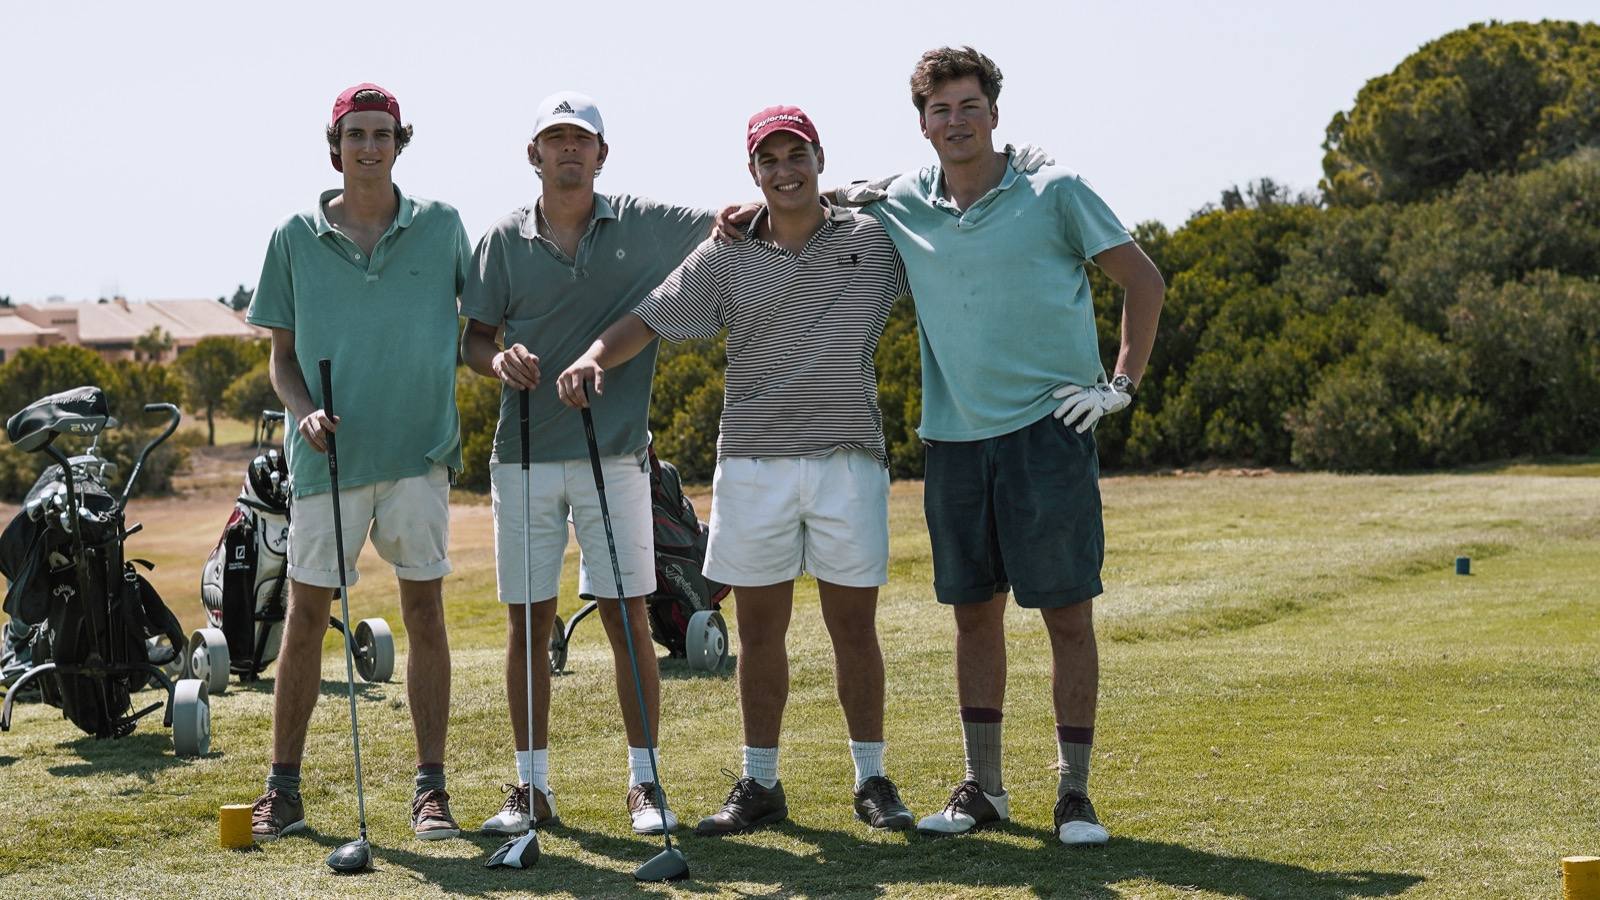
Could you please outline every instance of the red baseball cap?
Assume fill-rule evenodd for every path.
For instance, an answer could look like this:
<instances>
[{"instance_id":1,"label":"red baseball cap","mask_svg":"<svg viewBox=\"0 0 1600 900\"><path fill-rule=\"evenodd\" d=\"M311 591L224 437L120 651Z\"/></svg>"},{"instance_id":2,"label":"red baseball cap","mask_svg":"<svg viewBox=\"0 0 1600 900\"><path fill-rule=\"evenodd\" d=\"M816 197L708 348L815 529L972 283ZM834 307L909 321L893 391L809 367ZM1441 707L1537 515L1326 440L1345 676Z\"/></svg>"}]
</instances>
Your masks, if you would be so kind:
<instances>
[{"instance_id":1,"label":"red baseball cap","mask_svg":"<svg viewBox=\"0 0 1600 900\"><path fill-rule=\"evenodd\" d=\"M747 155L752 154L762 140L774 133L784 131L792 133L813 144L821 145L816 128L804 111L795 106L779 105L765 108L752 116L749 121L747 131Z\"/></svg>"},{"instance_id":2,"label":"red baseball cap","mask_svg":"<svg viewBox=\"0 0 1600 900\"><path fill-rule=\"evenodd\" d=\"M335 126L344 115L358 111L381 111L389 113L394 119L397 127L401 126L402 121L398 102L390 92L373 83L361 83L348 88L337 97L332 110L330 125ZM379 101L356 102L355 96L362 91L371 91L381 94L383 99ZM338 171L343 172L340 156L330 150L330 156L333 167Z\"/></svg>"}]
</instances>

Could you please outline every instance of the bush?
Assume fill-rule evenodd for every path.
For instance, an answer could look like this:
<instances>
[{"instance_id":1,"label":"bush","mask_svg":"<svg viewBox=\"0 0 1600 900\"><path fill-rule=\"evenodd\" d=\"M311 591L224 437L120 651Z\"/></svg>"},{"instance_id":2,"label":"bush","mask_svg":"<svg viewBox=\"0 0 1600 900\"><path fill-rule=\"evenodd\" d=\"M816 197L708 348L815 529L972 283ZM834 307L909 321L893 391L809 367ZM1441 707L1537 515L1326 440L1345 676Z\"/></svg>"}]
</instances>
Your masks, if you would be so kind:
<instances>
[{"instance_id":1,"label":"bush","mask_svg":"<svg viewBox=\"0 0 1600 900\"><path fill-rule=\"evenodd\" d=\"M279 399L271 382L268 360L262 360L231 384L223 394L221 407L225 415L242 422L256 422L264 410L281 410L285 407Z\"/></svg>"},{"instance_id":2,"label":"bush","mask_svg":"<svg viewBox=\"0 0 1600 900\"><path fill-rule=\"evenodd\" d=\"M457 368L456 399L461 429L463 469L457 484L462 488L486 492L490 489L489 463L493 448L493 440L500 409L501 382L496 379L483 376L463 364Z\"/></svg>"}]
</instances>

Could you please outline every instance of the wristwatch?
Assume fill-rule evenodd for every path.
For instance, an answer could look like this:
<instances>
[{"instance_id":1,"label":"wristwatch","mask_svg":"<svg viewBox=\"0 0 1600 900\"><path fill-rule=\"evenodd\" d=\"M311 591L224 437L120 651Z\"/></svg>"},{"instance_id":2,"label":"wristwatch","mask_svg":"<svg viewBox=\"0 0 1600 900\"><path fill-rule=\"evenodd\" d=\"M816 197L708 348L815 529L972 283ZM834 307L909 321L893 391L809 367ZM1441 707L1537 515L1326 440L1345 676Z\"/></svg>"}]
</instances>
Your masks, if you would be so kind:
<instances>
[{"instance_id":1,"label":"wristwatch","mask_svg":"<svg viewBox=\"0 0 1600 900\"><path fill-rule=\"evenodd\" d=\"M1132 379L1124 373L1118 373L1110 380L1110 386L1114 389L1127 394L1131 397L1135 391L1135 385Z\"/></svg>"}]
</instances>

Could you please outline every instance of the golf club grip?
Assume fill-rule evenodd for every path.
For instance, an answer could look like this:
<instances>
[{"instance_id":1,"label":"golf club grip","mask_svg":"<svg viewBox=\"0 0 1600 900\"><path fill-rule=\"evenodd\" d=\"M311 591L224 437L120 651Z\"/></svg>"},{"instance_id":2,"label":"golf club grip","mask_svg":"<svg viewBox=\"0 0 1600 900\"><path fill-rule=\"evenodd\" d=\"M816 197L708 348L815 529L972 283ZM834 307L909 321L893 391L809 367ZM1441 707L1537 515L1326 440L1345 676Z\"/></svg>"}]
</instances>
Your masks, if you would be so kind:
<instances>
[{"instance_id":1,"label":"golf club grip","mask_svg":"<svg viewBox=\"0 0 1600 900\"><path fill-rule=\"evenodd\" d=\"M322 397L322 408L331 419L334 415L334 405L331 378L331 358L321 358L318 363ZM337 475L337 465L334 434L330 431L326 435L330 474L330 479L336 483Z\"/></svg>"},{"instance_id":2,"label":"golf club grip","mask_svg":"<svg viewBox=\"0 0 1600 900\"><path fill-rule=\"evenodd\" d=\"M522 389L519 393L520 415L521 466L525 470L529 468L530 447L530 427L529 423L530 415L530 398L528 389Z\"/></svg>"},{"instance_id":3,"label":"golf club grip","mask_svg":"<svg viewBox=\"0 0 1600 900\"><path fill-rule=\"evenodd\" d=\"M584 426L586 439L590 453L590 458L600 502L603 511L605 507L604 482L597 441L590 407L586 405L580 409ZM586 382L583 387L586 401L588 398L588 388Z\"/></svg>"}]
</instances>

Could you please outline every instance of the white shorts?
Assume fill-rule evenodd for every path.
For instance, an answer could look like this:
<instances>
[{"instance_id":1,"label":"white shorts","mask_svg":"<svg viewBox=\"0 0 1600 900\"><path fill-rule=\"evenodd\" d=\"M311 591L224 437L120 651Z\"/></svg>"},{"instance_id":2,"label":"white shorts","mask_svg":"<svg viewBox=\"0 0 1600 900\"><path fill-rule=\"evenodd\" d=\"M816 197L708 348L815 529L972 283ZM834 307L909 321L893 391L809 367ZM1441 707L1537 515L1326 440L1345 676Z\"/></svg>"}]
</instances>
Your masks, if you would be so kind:
<instances>
[{"instance_id":1,"label":"white shorts","mask_svg":"<svg viewBox=\"0 0 1600 900\"><path fill-rule=\"evenodd\" d=\"M870 452L846 448L820 458L727 458L718 462L714 478L709 541L704 573L708 578L734 586L762 586L794 579L804 571L821 580L846 587L874 587L888 583L888 472Z\"/></svg>"},{"instance_id":2,"label":"white shorts","mask_svg":"<svg viewBox=\"0 0 1600 900\"><path fill-rule=\"evenodd\" d=\"M449 477L447 467L439 465L422 475L340 489L340 502L347 584L354 585L358 579L357 561L370 531L371 542L381 558L393 565L398 578L411 581L427 581L443 577L453 570L447 558L449 523ZM301 583L324 588L340 587L331 490L293 499L288 542L288 578Z\"/></svg>"},{"instance_id":3,"label":"white shorts","mask_svg":"<svg viewBox=\"0 0 1600 900\"><path fill-rule=\"evenodd\" d=\"M580 550L579 594L613 599L618 596L591 466L587 459L556 462L534 462L529 467L529 524L523 522L523 472L520 463L498 463L491 466L491 487L499 600L503 603L520 604L530 589L524 579L524 547L531 567L531 596L534 603L557 597L570 521L574 526ZM626 597L647 596L655 591L654 543L648 467L639 456L625 455L601 460L607 501Z\"/></svg>"}]
</instances>

